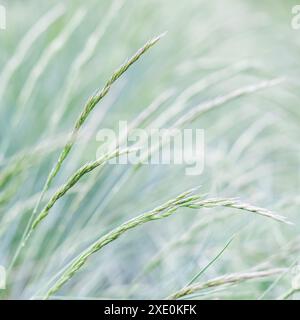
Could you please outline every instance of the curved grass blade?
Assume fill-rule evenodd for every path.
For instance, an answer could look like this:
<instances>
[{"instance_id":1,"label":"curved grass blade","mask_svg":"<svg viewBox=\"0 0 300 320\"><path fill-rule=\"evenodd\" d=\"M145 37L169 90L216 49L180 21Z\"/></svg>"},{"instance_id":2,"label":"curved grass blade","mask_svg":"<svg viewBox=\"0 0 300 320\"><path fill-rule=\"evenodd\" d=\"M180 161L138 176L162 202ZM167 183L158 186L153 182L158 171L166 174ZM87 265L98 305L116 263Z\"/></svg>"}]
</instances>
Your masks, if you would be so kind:
<instances>
[{"instance_id":1,"label":"curved grass blade","mask_svg":"<svg viewBox=\"0 0 300 320\"><path fill-rule=\"evenodd\" d=\"M164 34L156 37L149 41L141 48L117 70L113 74L102 89L97 91L87 102L83 110L75 124L74 128L69 139L59 157L57 162L51 171L48 177L46 182L40 199L36 207L36 211L43 198L44 192L46 192L50 185L53 180L59 171L64 161L67 157L71 150L74 144L77 137L78 132L88 117L95 107L108 93L113 85L130 67L132 65L146 52L159 41Z\"/></svg>"},{"instance_id":2,"label":"curved grass blade","mask_svg":"<svg viewBox=\"0 0 300 320\"><path fill-rule=\"evenodd\" d=\"M51 288L50 288L45 297L47 299L54 294L67 282L73 277L75 273L81 269L85 264L90 256L102 249L105 246L118 238L129 230L151 221L166 218L173 214L181 207L198 209L202 207L209 207L228 206L232 200L226 200L216 201L216 199L201 200L202 196L192 194L193 190L190 190L178 196L178 197L151 211L138 216L124 223L105 235L95 242L76 258L71 263L64 271L60 277ZM282 218L279 220L277 215L273 214L270 214L266 217L281 221Z\"/></svg>"},{"instance_id":3,"label":"curved grass blade","mask_svg":"<svg viewBox=\"0 0 300 320\"><path fill-rule=\"evenodd\" d=\"M215 278L204 283L198 283L187 287L170 295L167 299L170 300L176 300L203 290L221 286L228 285L237 284L245 281L252 280L273 276L281 273L285 271L285 269L277 268L279 269L273 269L261 271L254 272L242 273L230 274Z\"/></svg>"},{"instance_id":4,"label":"curved grass blade","mask_svg":"<svg viewBox=\"0 0 300 320\"><path fill-rule=\"evenodd\" d=\"M139 60L141 56L145 53L161 39L165 34L161 34L161 35L154 38L149 41L142 47L129 59L118 68L113 74L102 89L95 92L95 94L90 97L85 106L83 110L75 124L74 128L69 139L61 153L56 163L48 176L45 184L28 223L23 234L21 242L14 256L9 269L13 266L24 244L29 237L30 227L40 205L43 199L45 194L49 188L53 180L59 171L64 161L67 157L71 150L76 140L79 131L82 126L90 114L96 106L108 93L113 85L134 63Z\"/></svg>"},{"instance_id":5,"label":"curved grass blade","mask_svg":"<svg viewBox=\"0 0 300 320\"><path fill-rule=\"evenodd\" d=\"M187 287L191 285L213 264L221 256L231 243L234 239L235 235L233 235L230 239L225 245L219 253L203 268L197 273L185 287Z\"/></svg>"},{"instance_id":6,"label":"curved grass blade","mask_svg":"<svg viewBox=\"0 0 300 320\"><path fill-rule=\"evenodd\" d=\"M33 231L42 221L48 215L50 210L58 200L64 196L74 185L88 173L99 167L101 167L106 164L109 160L122 155L128 153L134 149L126 149L124 150L116 150L111 153L107 154L93 162L86 164L76 171L67 182L67 183L60 187L58 191L53 195L47 204L33 222L29 230L27 237L25 239L25 243Z\"/></svg>"},{"instance_id":7,"label":"curved grass blade","mask_svg":"<svg viewBox=\"0 0 300 320\"><path fill-rule=\"evenodd\" d=\"M19 45L14 54L5 66L0 76L0 97L1 99L8 85L10 80L14 73L22 63L25 57L28 52L32 47L34 42L54 23L65 13L65 6L60 3L45 14L28 32L21 41Z\"/></svg>"}]
</instances>

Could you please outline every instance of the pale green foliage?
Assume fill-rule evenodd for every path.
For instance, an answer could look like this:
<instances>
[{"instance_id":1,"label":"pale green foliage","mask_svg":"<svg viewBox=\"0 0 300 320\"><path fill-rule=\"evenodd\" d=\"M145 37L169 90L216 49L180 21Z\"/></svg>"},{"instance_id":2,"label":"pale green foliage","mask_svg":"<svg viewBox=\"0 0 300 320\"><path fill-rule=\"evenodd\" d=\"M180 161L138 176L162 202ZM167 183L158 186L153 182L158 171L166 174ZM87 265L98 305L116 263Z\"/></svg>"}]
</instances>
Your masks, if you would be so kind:
<instances>
[{"instance_id":1,"label":"pale green foliage","mask_svg":"<svg viewBox=\"0 0 300 320\"><path fill-rule=\"evenodd\" d=\"M300 42L299 32L290 28L292 2L280 0L270 6L267 2L229 0L226 5L219 1L190 0L182 2L152 0L74 1L64 4L45 1L37 7L37 0L29 0L25 6L20 0L6 4L10 19L7 30L0 33L1 52L0 65L0 264L8 268L8 290L0 293L6 298L170 298L283 299L299 297L299 288L295 287L296 267L300 251L298 210L300 181L299 160L299 90L298 49ZM201 176L185 176L185 166L111 165L107 161L133 149L124 145L124 135L120 135L115 149L97 159L96 132L102 128L117 128L117 120L129 120L129 134L136 128L200 128L205 130L205 168ZM161 142L143 154L145 160L163 148ZM167 29L167 35L157 43L161 36L145 41ZM197 192L182 192L201 185ZM234 235L230 246L224 244Z\"/></svg>"}]
</instances>

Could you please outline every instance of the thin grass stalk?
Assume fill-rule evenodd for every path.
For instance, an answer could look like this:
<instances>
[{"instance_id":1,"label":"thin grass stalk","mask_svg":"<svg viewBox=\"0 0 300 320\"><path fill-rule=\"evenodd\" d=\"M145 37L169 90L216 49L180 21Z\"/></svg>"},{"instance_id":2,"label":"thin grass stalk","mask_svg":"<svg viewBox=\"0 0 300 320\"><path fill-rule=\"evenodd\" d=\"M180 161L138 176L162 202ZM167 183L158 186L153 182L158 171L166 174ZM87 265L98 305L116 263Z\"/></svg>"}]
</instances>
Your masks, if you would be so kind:
<instances>
[{"instance_id":1,"label":"thin grass stalk","mask_svg":"<svg viewBox=\"0 0 300 320\"><path fill-rule=\"evenodd\" d=\"M54 194L44 208L36 218L36 219L31 221L27 229L28 230L23 236L22 241L17 250L8 269L10 271L19 255L23 247L24 247L31 236L34 230L42 221L49 213L50 210L58 200L62 197L83 177L88 173L92 171L98 167L104 166L110 159L126 154L136 149L133 148L129 149L119 150L115 150L112 152L106 154L93 162L86 164L76 171L67 182L67 183L60 187L58 191Z\"/></svg>"},{"instance_id":2,"label":"thin grass stalk","mask_svg":"<svg viewBox=\"0 0 300 320\"><path fill-rule=\"evenodd\" d=\"M125 149L123 150L116 150L111 153L106 154L100 158L93 162L85 164L70 177L66 184L59 188L59 189L51 198L44 208L32 223L25 241L29 238L31 234L42 221L42 220L46 218L50 210L60 198L61 198L81 179L87 174L97 168L105 165L109 160L120 156L128 153L134 149Z\"/></svg>"},{"instance_id":3,"label":"thin grass stalk","mask_svg":"<svg viewBox=\"0 0 300 320\"><path fill-rule=\"evenodd\" d=\"M193 285L184 288L172 294L165 299L170 300L176 300L190 295L203 290L221 286L237 284L245 281L258 279L272 276L283 273L286 269L279 268L273 269L255 272L240 273L232 274L225 275L208 281L204 283L197 283Z\"/></svg>"},{"instance_id":4,"label":"thin grass stalk","mask_svg":"<svg viewBox=\"0 0 300 320\"><path fill-rule=\"evenodd\" d=\"M51 171L48 177L43 190L40 201L37 203L37 209L43 198L44 193L49 187L54 178L57 174L61 168L62 164L67 157L71 150L74 144L77 137L78 132L88 117L95 107L108 93L115 82L146 52L160 40L163 35L159 35L161 36L156 37L149 41L141 48L117 70L113 74L102 89L97 91L88 101L85 106L77 121L76 122L70 138L60 155L58 160L56 164Z\"/></svg>"},{"instance_id":5,"label":"thin grass stalk","mask_svg":"<svg viewBox=\"0 0 300 320\"><path fill-rule=\"evenodd\" d=\"M201 116L214 109L220 107L229 102L233 101L246 95L254 93L259 91L265 89L275 86L283 82L284 78L278 78L271 80L263 81L257 84L250 85L236 89L229 93L215 98L206 102L202 103L191 110L177 120L169 131L167 131L159 143L153 145L150 150L146 150L141 157L141 164L147 159L161 147L167 142L168 138L172 131L171 129L181 128L188 124L193 122ZM139 167L139 165L136 166Z\"/></svg>"},{"instance_id":6,"label":"thin grass stalk","mask_svg":"<svg viewBox=\"0 0 300 320\"><path fill-rule=\"evenodd\" d=\"M193 190L190 190L178 196L178 197L151 211L138 216L124 223L105 235L95 242L76 258L71 263L69 267L67 267L60 277L48 291L44 298L47 299L54 294L80 270L85 264L90 256L102 249L102 248L118 238L129 230L151 221L165 218L175 213L178 209L182 207L198 209L201 208L210 207L227 206L232 203L233 200L218 199L213 199L201 200L202 196L200 195L193 195ZM282 217L268 211L267 217L279 221L287 221ZM261 209L251 206L251 210L257 209L250 212L256 212L257 214L261 214ZM249 206L240 204L238 208L248 211ZM265 213L263 209L262 213Z\"/></svg>"},{"instance_id":7,"label":"thin grass stalk","mask_svg":"<svg viewBox=\"0 0 300 320\"><path fill-rule=\"evenodd\" d=\"M251 66L247 63L240 62L240 63L221 71L206 79L200 81L183 91L183 93L177 98L175 103L170 112L168 110L160 116L154 122L155 125L163 125L170 117L175 115L185 104L192 96L219 81L226 75L229 76L248 68ZM197 116L198 117L213 109L240 97L264 89L277 85L283 81L282 77L273 80L263 81L257 84L246 86L235 90L223 96L221 96L201 104L195 108ZM158 144L153 146L142 155L141 163L144 161L160 147L163 141ZM173 127L181 127L188 122L188 118L184 117L178 120ZM141 119L145 118L144 113L148 117L151 106L141 114ZM120 180L119 186L127 181L128 177L132 175L130 174L121 181ZM195 113L192 109L192 117L191 121L195 121L193 120ZM140 167L140 165L136 165L136 169ZM110 194L110 198L112 198L114 194Z\"/></svg>"},{"instance_id":8,"label":"thin grass stalk","mask_svg":"<svg viewBox=\"0 0 300 320\"><path fill-rule=\"evenodd\" d=\"M76 88L80 78L80 72L83 67L94 55L98 44L101 39L105 33L110 23L116 15L116 14L122 7L124 3L124 0L114 0L109 10L105 15L104 19L99 25L96 29L88 38L81 53L78 55L72 64L68 73L66 82L62 90L62 93L59 95L60 99L56 102L60 104L60 108L53 114L50 125L50 129L53 129L56 125L61 119L65 112L69 102L69 100L74 89Z\"/></svg>"},{"instance_id":9,"label":"thin grass stalk","mask_svg":"<svg viewBox=\"0 0 300 320\"><path fill-rule=\"evenodd\" d=\"M186 108L188 107L187 102L197 95L215 85L223 81L227 81L234 76L250 68L251 64L244 62L246 61L241 61L237 63L225 68L220 69L198 81L185 89L176 99L175 103L158 117L151 125L156 128L161 127L167 122L175 116L179 114Z\"/></svg>"},{"instance_id":10,"label":"thin grass stalk","mask_svg":"<svg viewBox=\"0 0 300 320\"><path fill-rule=\"evenodd\" d=\"M291 288L291 289L278 298L277 300L286 300L293 296L295 293L300 292L300 288L296 289Z\"/></svg>"},{"instance_id":11,"label":"thin grass stalk","mask_svg":"<svg viewBox=\"0 0 300 320\"><path fill-rule=\"evenodd\" d=\"M133 64L139 60L141 56L145 53L159 41L165 34L162 34L150 40L142 47L129 59L118 68L113 74L102 89L95 92L95 94L90 97L78 119L75 124L74 128L69 139L59 157L57 162L52 169L48 176L45 184L28 223L23 234L21 242L14 256L10 265L9 270L11 269L25 244L26 240L24 240L29 238L30 228L32 227L32 223L39 207L43 199L45 194L49 188L53 180L58 173L64 161L69 154L76 140L79 131L82 126L90 114L96 106L109 92L112 86Z\"/></svg>"},{"instance_id":12,"label":"thin grass stalk","mask_svg":"<svg viewBox=\"0 0 300 320\"><path fill-rule=\"evenodd\" d=\"M21 107L18 111L14 117L14 125L17 125L24 111L24 108L27 103L32 95L33 92L36 87L39 80L43 73L46 69L55 55L61 50L62 50L73 33L80 25L86 14L86 10L79 8L70 21L66 26L52 42L45 49L39 60L36 63L33 69L28 76L26 82L25 82L18 99L18 103Z\"/></svg>"},{"instance_id":13,"label":"thin grass stalk","mask_svg":"<svg viewBox=\"0 0 300 320\"><path fill-rule=\"evenodd\" d=\"M196 107L185 116L178 119L173 128L178 128L182 127L190 121L193 121L200 116L213 109L221 106L224 104L248 94L249 94L268 88L278 85L285 79L282 78L278 78L271 80L263 81L257 84L249 85L235 90L223 96L216 97L216 98L203 103ZM234 73L249 67L249 65L245 63L240 63L233 66L233 71L229 67L223 75L221 71L217 76L215 75L211 78L209 77L186 89L177 99L175 105L171 109L170 116L167 111L158 118L154 122L155 125L162 125L172 116L176 114L180 109L181 104L185 104L193 95L211 85L215 83L220 76L229 75L228 74L228 70ZM162 138L160 142L144 152L141 157L141 163L142 163L161 147L164 143ZM130 175L129 173L121 183L125 183ZM138 169L141 165L137 164L135 168ZM167 132L164 137L167 138L168 134ZM148 129L150 129L149 125Z\"/></svg>"},{"instance_id":14,"label":"thin grass stalk","mask_svg":"<svg viewBox=\"0 0 300 320\"><path fill-rule=\"evenodd\" d=\"M68 280L72 278L75 273L84 265L89 257L93 254L100 250L111 242L119 238L123 234L127 232L127 231L150 221L161 219L169 216L173 214L178 208L182 207L186 207L201 197L198 195L192 195L193 191L194 190L190 190L181 194L177 197L156 208L155 209L140 215L124 223L99 239L86 250L82 253L76 258L74 260L62 275L51 288L47 293L44 298L47 299L52 295L58 291Z\"/></svg>"},{"instance_id":15,"label":"thin grass stalk","mask_svg":"<svg viewBox=\"0 0 300 320\"><path fill-rule=\"evenodd\" d=\"M244 62L239 62L239 63L220 71L215 74L196 83L182 92L176 100L175 105L171 108L171 112L168 110L157 119L154 122L155 125L162 125L168 119L180 111L180 110L191 97L199 92L223 79L248 68L252 65L248 63ZM282 81L282 78L269 81L264 81L256 85L252 85L237 89L227 95L218 97L212 100L202 104L196 108L201 110L198 115L205 113L214 108L246 94L248 94L276 85ZM123 140L119 141L118 144L122 143L126 137L126 134L129 134L131 129L137 127L138 123L142 123L150 114L154 112L158 105L154 101L153 106L151 105L131 124L127 133L123 136ZM150 150L151 155L160 146L155 144L154 149ZM142 161L144 161L149 155L147 155L148 151L146 151ZM166 97L173 92L170 90L166 92ZM181 120L175 123L182 126ZM124 184L127 180L126 178L123 180ZM160 97L156 100L160 101ZM92 182L90 186L94 186ZM113 197L112 193L109 197ZM164 95L161 96L164 100Z\"/></svg>"},{"instance_id":16,"label":"thin grass stalk","mask_svg":"<svg viewBox=\"0 0 300 320\"><path fill-rule=\"evenodd\" d=\"M225 245L217 254L213 259L198 272L190 281L185 287L186 288L190 286L203 274L218 260L228 247L234 239L235 235L233 235Z\"/></svg>"},{"instance_id":17,"label":"thin grass stalk","mask_svg":"<svg viewBox=\"0 0 300 320\"><path fill-rule=\"evenodd\" d=\"M174 90L170 89L164 92L155 99L149 106L145 108L143 112L141 113L129 124L127 133L129 134L134 128L136 128L144 122L148 120L158 108L170 98ZM72 215L77 209L79 205L86 196L92 189L99 178L101 171L98 172L90 178L88 182L81 190L81 192L77 193L76 197L72 203L71 207L69 209L69 214L70 220ZM118 185L123 185L122 181L125 179L122 177L118 184L113 186L113 188L110 193L106 197L101 200L101 204L98 212L104 210L107 204L116 192L118 192ZM126 132L123 133L116 143L117 147L122 144L126 138ZM92 216L86 223L89 221L93 224ZM79 229L76 237L81 235L80 231ZM74 243L72 239L69 239L70 243Z\"/></svg>"},{"instance_id":18,"label":"thin grass stalk","mask_svg":"<svg viewBox=\"0 0 300 320\"><path fill-rule=\"evenodd\" d=\"M237 199L223 198L213 198L209 199L200 201L199 202L192 205L193 206L195 206L195 208L204 207L208 208L217 207L222 206L220 207L225 207L237 209L250 212L253 213L270 218L279 222L292 225L293 223L289 221L286 217L276 214L273 212L264 208L254 206L247 203L241 202L241 201Z\"/></svg>"},{"instance_id":19,"label":"thin grass stalk","mask_svg":"<svg viewBox=\"0 0 300 320\"><path fill-rule=\"evenodd\" d=\"M197 234L209 225L213 223L218 223L223 221L227 219L233 215L227 215L223 214L222 216L218 217L213 216L209 215L204 221L200 220L201 221L195 223L189 228L180 236L177 235L172 239L157 252L153 255L142 269L136 276L132 281L133 285L129 291L132 292L137 287L136 284L144 275L148 273L152 270L157 267L157 266L163 259L167 259L169 254L171 253L179 247L186 244Z\"/></svg>"},{"instance_id":20,"label":"thin grass stalk","mask_svg":"<svg viewBox=\"0 0 300 320\"><path fill-rule=\"evenodd\" d=\"M10 59L5 66L0 76L0 99L3 95L4 94L12 76L22 63L29 50L33 47L34 42L53 24L65 13L65 6L61 3L54 7L38 20L36 24L29 30L21 41L13 56Z\"/></svg>"}]
</instances>

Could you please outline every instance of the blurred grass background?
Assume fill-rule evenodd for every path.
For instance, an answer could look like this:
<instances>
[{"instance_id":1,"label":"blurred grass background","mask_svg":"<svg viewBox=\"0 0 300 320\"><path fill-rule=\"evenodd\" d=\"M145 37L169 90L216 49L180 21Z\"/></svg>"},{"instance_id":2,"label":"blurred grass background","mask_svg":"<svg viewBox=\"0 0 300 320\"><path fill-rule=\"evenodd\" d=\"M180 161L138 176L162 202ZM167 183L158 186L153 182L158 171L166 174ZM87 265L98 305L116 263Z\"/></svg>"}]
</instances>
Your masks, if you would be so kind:
<instances>
[{"instance_id":1,"label":"blurred grass background","mask_svg":"<svg viewBox=\"0 0 300 320\"><path fill-rule=\"evenodd\" d=\"M96 133L101 128L116 128L119 120L132 120L159 96L173 88L173 94L153 116L153 120L171 107L183 91L200 81L207 83L214 76L213 84L189 98L175 120L199 104L244 86L279 77L286 79L282 84L231 102L206 114L189 127L205 129L205 170L201 176L186 176L183 166L143 166L126 180L126 175L132 170L130 166L108 166L84 179L76 189L58 202L45 222L37 232L11 272L12 280L7 290L7 298L27 298L39 295L50 279L71 259L102 234L126 220L161 203L188 188L201 185L201 192L214 196L236 197L287 216L295 225L287 226L253 215L236 212L231 209L208 209L183 213L166 220L154 222L132 231L91 258L86 268L75 276L59 293L65 298L163 298L184 286L224 245L233 234L238 234L222 256L202 277L208 279L229 273L253 269L261 265L288 268L299 259L299 220L298 216L300 179L299 160L299 56L300 30L291 29L291 9L298 1L217 1L190 0L183 2L149 0L145 1L7 1L1 0L7 9L7 30L0 32L0 239L0 264L8 267L26 224L51 167L58 156L65 139L88 97L98 88L102 87L115 69L150 38L168 30L167 35L120 79L111 92L94 111L85 126L88 139L76 145L55 182L48 197L81 165L95 158L97 148ZM257 299L276 281L275 277L224 288L216 293L206 291L205 298ZM18 54L22 40L33 26L60 2L64 4L61 14L32 43L22 59ZM289 271L266 293L266 298L276 298L290 289L292 276ZM85 50L88 38L99 29L92 54L78 71L73 64ZM17 68L7 77L9 66L17 62ZM27 85L33 82L32 90Z\"/></svg>"}]
</instances>

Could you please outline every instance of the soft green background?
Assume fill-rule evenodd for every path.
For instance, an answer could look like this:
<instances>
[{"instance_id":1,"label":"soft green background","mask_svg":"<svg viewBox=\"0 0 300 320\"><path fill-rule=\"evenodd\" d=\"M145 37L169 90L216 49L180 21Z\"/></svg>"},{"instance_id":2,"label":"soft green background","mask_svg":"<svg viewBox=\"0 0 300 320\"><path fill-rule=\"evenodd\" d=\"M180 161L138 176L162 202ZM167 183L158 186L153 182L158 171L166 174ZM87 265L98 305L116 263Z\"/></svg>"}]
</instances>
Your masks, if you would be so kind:
<instances>
[{"instance_id":1,"label":"soft green background","mask_svg":"<svg viewBox=\"0 0 300 320\"><path fill-rule=\"evenodd\" d=\"M123 184L118 184L130 170L130 166L107 166L104 171L90 173L74 191L59 201L34 236L10 275L11 279L6 293L8 298L29 298L41 294L49 281L67 262L101 235L124 221L158 205L188 188L201 185L200 191L211 196L237 197L246 202L267 208L289 218L296 225L286 226L256 215L223 208L195 211L184 210L171 218L151 223L130 232L91 258L86 266L59 293L64 298L163 298L183 286L218 253L233 234L238 233L222 256L203 276L203 280L235 272L247 271L261 265L268 268L289 267L299 259L299 193L300 187L299 126L300 120L299 97L299 60L300 30L291 29L291 9L296 1L190 0L186 1L126 0L109 22L91 57L71 80L73 87L67 98L66 110L56 126L50 125L60 110L68 76L74 62L84 49L89 36L105 22L113 1L2 1L7 9L7 31L0 31L0 79L9 62L15 58L22 40L39 19L58 3L65 2L65 13L34 41L8 82L0 100L0 265L8 266L37 197L68 133L87 99L96 89L102 87L114 70L149 39L165 31L167 35L122 77L92 114L85 126L90 132L90 141L77 144L56 180L48 196L85 162L96 159L96 133L101 128L116 128L118 120L132 120L162 93L171 88L175 90L173 96L153 115L153 119L170 108L180 94L199 80L207 81L214 74L218 80L220 72L229 69L228 75L192 97L175 120L200 103L244 86L279 77L285 77L286 81L279 85L234 101L212 111L187 127L204 129L206 138L205 169L201 176L191 177L185 175L184 166L143 166ZM274 283L265 298L276 298L291 288L294 269L277 282L275 277L224 288L216 293L209 292L203 298L257 299ZM51 46L70 24L79 10L85 10L85 17L42 68L41 73L28 99L24 102L21 95L40 60L49 54ZM250 66L234 74L229 71L242 61ZM1 178L11 167L13 172L2 185ZM152 260L156 264L147 269ZM121 186L115 192L113 186Z\"/></svg>"}]
</instances>

